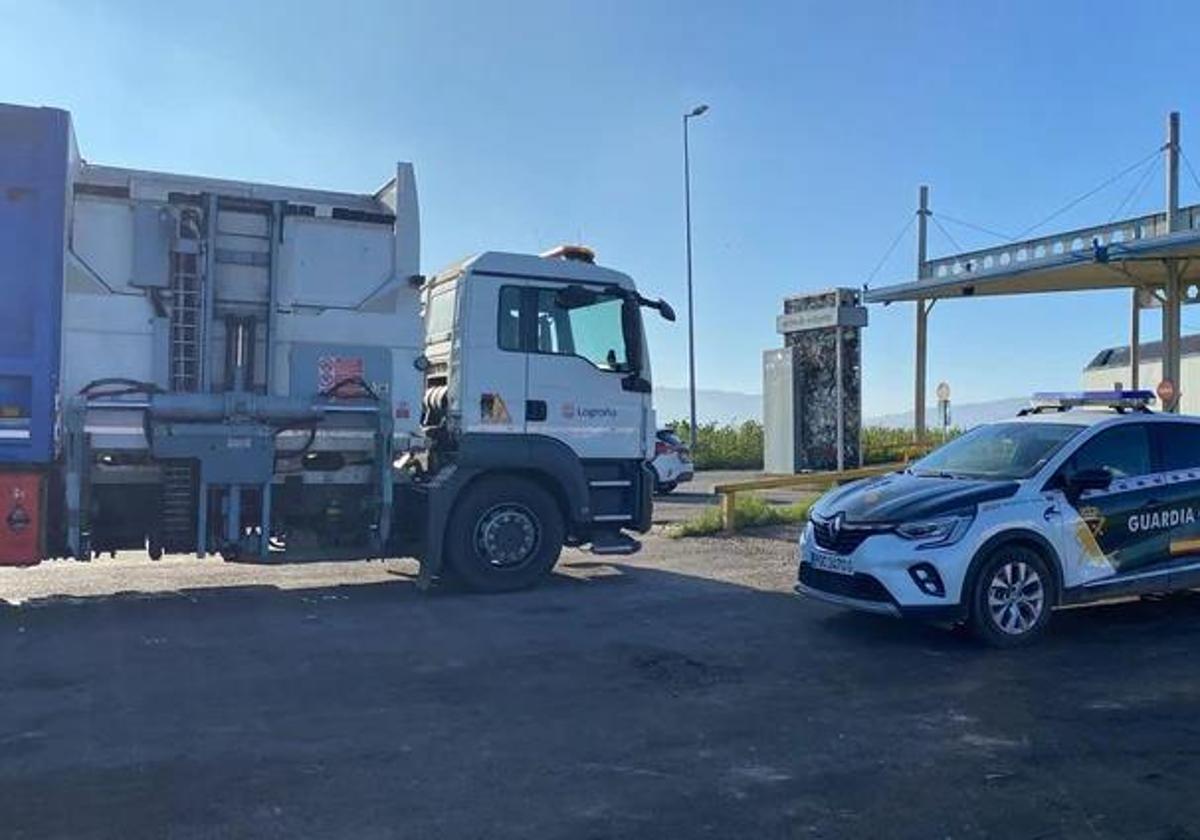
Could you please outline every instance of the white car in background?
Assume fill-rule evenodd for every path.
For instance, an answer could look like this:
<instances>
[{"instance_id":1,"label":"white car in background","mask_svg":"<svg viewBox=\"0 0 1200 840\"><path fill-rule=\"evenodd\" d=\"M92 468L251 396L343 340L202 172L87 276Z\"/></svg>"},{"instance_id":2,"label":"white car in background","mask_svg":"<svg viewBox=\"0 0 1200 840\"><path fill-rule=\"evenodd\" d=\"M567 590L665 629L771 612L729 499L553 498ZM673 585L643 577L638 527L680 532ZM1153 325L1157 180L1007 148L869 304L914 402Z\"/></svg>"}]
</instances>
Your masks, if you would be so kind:
<instances>
[{"instance_id":1,"label":"white car in background","mask_svg":"<svg viewBox=\"0 0 1200 840\"><path fill-rule=\"evenodd\" d=\"M672 492L681 483L691 481L694 476L694 468L691 454L688 448L671 429L661 429L656 434L655 458L650 462L655 474L655 492L664 494Z\"/></svg>"}]
</instances>

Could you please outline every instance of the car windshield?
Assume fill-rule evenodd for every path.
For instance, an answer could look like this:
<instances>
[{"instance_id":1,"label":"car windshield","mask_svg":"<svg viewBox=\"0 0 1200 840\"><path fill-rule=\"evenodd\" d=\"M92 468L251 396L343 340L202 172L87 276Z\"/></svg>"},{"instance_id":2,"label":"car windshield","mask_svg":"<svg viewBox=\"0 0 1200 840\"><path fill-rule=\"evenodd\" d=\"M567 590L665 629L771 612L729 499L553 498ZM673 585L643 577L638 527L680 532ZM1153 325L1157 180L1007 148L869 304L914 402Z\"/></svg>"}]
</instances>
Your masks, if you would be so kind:
<instances>
[{"instance_id":1,"label":"car windshield","mask_svg":"<svg viewBox=\"0 0 1200 840\"><path fill-rule=\"evenodd\" d=\"M1010 422L980 426L949 442L913 464L909 471L918 477L927 475L1004 480L1027 478L1035 473L1069 440L1085 427L1074 424Z\"/></svg>"}]
</instances>

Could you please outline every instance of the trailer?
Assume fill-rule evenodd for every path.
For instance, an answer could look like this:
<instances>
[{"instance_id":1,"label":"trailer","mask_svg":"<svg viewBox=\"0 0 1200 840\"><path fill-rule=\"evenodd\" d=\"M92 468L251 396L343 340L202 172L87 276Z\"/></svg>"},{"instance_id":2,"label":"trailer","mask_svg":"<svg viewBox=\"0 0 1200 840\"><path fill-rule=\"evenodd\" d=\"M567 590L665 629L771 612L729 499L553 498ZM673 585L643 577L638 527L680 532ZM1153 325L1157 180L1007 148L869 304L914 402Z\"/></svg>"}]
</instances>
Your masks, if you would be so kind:
<instances>
[{"instance_id":1,"label":"trailer","mask_svg":"<svg viewBox=\"0 0 1200 840\"><path fill-rule=\"evenodd\" d=\"M572 246L537 255L491 252L475 255L431 277L421 276L419 215L413 167L400 162L388 182L372 194L343 193L95 165L80 158L70 116L63 110L0 105L0 415L0 563L33 563L58 556L86 560L117 551L221 556L239 562L295 562L411 556L420 560L422 586L449 575L478 590L508 590L533 585L554 566L563 545L587 546L597 553L632 553L650 522L655 423L641 312L648 307L673 320L670 305L641 296L630 276L598 265L589 249Z\"/></svg>"}]
</instances>

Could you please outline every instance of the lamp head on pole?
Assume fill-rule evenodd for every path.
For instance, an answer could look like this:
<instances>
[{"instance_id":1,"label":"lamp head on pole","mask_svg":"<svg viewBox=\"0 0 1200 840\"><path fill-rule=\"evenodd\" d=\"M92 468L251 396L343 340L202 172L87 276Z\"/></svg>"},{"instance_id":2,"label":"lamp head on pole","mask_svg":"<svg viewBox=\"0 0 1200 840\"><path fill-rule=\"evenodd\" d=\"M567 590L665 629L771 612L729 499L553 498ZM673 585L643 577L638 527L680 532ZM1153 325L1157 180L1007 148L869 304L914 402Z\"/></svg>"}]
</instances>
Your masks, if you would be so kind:
<instances>
[{"instance_id":1,"label":"lamp head on pole","mask_svg":"<svg viewBox=\"0 0 1200 840\"><path fill-rule=\"evenodd\" d=\"M697 117L702 115L709 110L709 106L706 104L700 104L691 110L689 113L685 114L685 118Z\"/></svg>"}]
</instances>

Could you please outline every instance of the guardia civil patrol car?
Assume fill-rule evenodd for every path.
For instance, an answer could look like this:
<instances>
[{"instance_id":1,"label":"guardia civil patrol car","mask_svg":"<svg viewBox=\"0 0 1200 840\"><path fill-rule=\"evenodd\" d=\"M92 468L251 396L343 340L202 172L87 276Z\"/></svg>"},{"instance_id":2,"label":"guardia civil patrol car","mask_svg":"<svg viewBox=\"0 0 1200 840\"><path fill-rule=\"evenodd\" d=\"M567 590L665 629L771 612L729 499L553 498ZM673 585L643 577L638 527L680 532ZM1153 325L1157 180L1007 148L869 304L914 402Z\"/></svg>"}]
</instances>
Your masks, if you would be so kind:
<instances>
[{"instance_id":1,"label":"guardia civil patrol car","mask_svg":"<svg viewBox=\"0 0 1200 840\"><path fill-rule=\"evenodd\" d=\"M1040 395L1017 418L978 426L900 472L854 482L831 491L815 504L799 541L798 592L827 602L868 611L952 623L966 622L984 641L1001 647L1026 643L1044 631L1055 606L1200 587L1200 418L1149 412L1154 395L1144 390Z\"/></svg>"}]
</instances>

